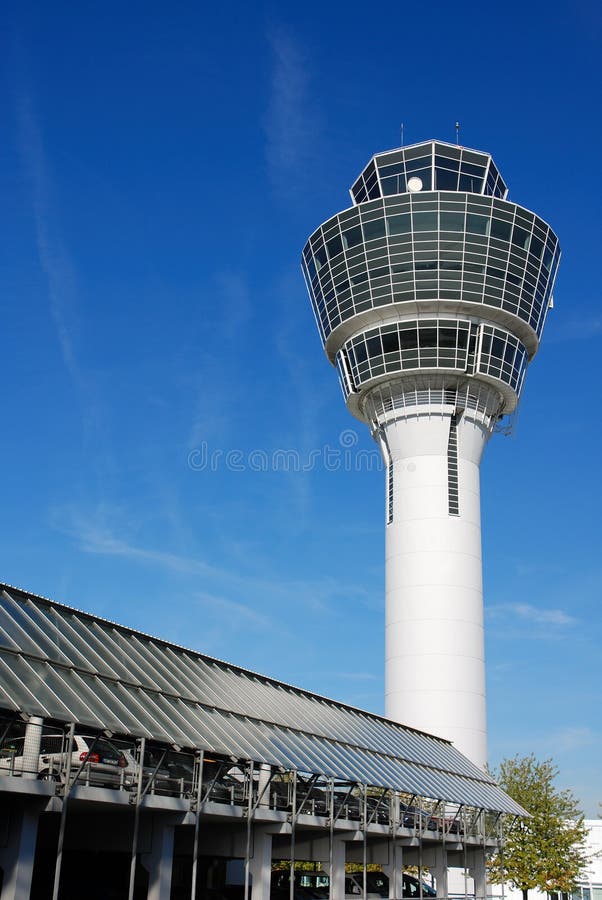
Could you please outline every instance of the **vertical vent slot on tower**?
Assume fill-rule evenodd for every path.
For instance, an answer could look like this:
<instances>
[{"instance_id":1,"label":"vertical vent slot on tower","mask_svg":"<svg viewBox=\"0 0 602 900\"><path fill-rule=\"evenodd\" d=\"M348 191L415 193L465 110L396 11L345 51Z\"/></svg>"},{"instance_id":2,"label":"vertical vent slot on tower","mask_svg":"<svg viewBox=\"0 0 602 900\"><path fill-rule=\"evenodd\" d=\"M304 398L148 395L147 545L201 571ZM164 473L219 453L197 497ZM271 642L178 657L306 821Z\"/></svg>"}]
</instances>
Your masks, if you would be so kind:
<instances>
[{"instance_id":1,"label":"vertical vent slot on tower","mask_svg":"<svg viewBox=\"0 0 602 900\"><path fill-rule=\"evenodd\" d=\"M393 523L393 464L391 460L387 468L387 516L386 521L387 525Z\"/></svg>"},{"instance_id":2,"label":"vertical vent slot on tower","mask_svg":"<svg viewBox=\"0 0 602 900\"><path fill-rule=\"evenodd\" d=\"M457 422L457 414L451 415L447 454L448 468L448 511L450 515L459 515L459 489L458 466Z\"/></svg>"}]
</instances>

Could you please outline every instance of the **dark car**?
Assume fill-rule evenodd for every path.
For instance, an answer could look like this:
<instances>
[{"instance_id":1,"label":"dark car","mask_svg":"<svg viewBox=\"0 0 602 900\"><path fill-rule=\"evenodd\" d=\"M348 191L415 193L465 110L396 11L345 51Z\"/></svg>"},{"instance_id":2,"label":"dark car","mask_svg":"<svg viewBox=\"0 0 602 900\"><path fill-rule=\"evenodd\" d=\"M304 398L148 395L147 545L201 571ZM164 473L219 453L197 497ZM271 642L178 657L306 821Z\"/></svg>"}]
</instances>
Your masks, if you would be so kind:
<instances>
[{"instance_id":1,"label":"dark car","mask_svg":"<svg viewBox=\"0 0 602 900\"><path fill-rule=\"evenodd\" d=\"M294 900L329 900L329 877L323 873L295 871ZM272 871L270 900L290 900L290 869Z\"/></svg>"},{"instance_id":2,"label":"dark car","mask_svg":"<svg viewBox=\"0 0 602 900\"><path fill-rule=\"evenodd\" d=\"M146 781L150 782L148 792L166 795L185 797L190 796L194 783L194 767L195 763L193 755L160 748L147 746L144 760L143 785Z\"/></svg>"},{"instance_id":3,"label":"dark car","mask_svg":"<svg viewBox=\"0 0 602 900\"><path fill-rule=\"evenodd\" d=\"M428 812L415 806L402 804L400 806L401 823L404 827L422 830L438 831L438 827L435 818Z\"/></svg>"},{"instance_id":4,"label":"dark car","mask_svg":"<svg viewBox=\"0 0 602 900\"><path fill-rule=\"evenodd\" d=\"M437 895L436 891L429 885L406 873L403 873L403 881L402 894L403 898L421 898L419 897L435 898Z\"/></svg>"},{"instance_id":5,"label":"dark car","mask_svg":"<svg viewBox=\"0 0 602 900\"><path fill-rule=\"evenodd\" d=\"M402 897L417 900L436 897L436 892L432 887L408 874L402 873ZM366 875L366 896L368 900L389 899L389 877L383 873L368 871ZM347 875L345 879L345 900L360 900L364 893L363 872Z\"/></svg>"}]
</instances>

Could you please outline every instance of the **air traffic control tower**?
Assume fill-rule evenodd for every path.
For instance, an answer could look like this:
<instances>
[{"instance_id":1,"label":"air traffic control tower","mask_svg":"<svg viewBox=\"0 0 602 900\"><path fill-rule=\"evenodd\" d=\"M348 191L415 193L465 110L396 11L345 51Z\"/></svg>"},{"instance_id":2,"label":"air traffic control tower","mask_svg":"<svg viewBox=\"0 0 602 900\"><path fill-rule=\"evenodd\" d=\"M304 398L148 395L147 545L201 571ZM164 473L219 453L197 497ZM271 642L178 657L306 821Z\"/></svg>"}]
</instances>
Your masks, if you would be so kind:
<instances>
[{"instance_id":1,"label":"air traffic control tower","mask_svg":"<svg viewBox=\"0 0 602 900\"><path fill-rule=\"evenodd\" d=\"M303 251L303 270L327 357L337 369L349 412L369 426L386 464L386 614L385 715L391 719L449 739L481 768L487 760L479 469L482 452L497 423L517 407L529 361L536 355L551 298L559 257L558 239L543 219L507 200L507 186L489 154L434 140L375 155L351 187L352 207L330 218L311 235Z\"/></svg>"}]
</instances>

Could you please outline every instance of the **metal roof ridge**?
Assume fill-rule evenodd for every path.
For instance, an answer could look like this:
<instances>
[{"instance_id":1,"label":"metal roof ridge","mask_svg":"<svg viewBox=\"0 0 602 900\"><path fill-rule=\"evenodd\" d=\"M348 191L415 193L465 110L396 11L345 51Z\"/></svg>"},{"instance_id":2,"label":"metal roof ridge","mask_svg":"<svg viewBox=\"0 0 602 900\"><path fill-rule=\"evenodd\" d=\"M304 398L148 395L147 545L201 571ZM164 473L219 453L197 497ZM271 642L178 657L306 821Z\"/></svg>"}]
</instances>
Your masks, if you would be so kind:
<instances>
[{"instance_id":1,"label":"metal roof ridge","mask_svg":"<svg viewBox=\"0 0 602 900\"><path fill-rule=\"evenodd\" d=\"M412 149L421 145L438 144L455 148L459 150L466 150L486 156L491 156L490 152L451 141L443 140L439 138L430 138L409 143L405 143L390 150L378 151L374 153L372 159L385 153L389 153L407 149Z\"/></svg>"}]
</instances>

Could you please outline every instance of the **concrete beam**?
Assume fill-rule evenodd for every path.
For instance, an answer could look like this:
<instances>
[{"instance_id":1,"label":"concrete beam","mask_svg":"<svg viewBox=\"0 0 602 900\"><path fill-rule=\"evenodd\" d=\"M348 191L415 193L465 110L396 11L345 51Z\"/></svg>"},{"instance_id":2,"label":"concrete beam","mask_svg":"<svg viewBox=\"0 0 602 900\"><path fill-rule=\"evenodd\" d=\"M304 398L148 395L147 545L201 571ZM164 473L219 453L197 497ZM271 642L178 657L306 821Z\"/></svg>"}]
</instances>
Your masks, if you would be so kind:
<instances>
[{"instance_id":1,"label":"concrete beam","mask_svg":"<svg viewBox=\"0 0 602 900\"><path fill-rule=\"evenodd\" d=\"M474 884L475 900L485 900L487 892L486 863L485 854L483 850L472 850L467 855L468 869L472 878L474 879Z\"/></svg>"},{"instance_id":2,"label":"concrete beam","mask_svg":"<svg viewBox=\"0 0 602 900\"><path fill-rule=\"evenodd\" d=\"M35 856L36 842L40 811L39 805L24 805L13 803L5 805L2 812L2 830L6 836L6 841L0 849L0 866L4 873L0 900L29 900Z\"/></svg>"},{"instance_id":3,"label":"concrete beam","mask_svg":"<svg viewBox=\"0 0 602 900\"><path fill-rule=\"evenodd\" d=\"M332 844L332 867L330 864L330 843L329 846L329 856L323 867L331 879L329 900L344 900L345 896L345 882L346 842L338 836L334 836Z\"/></svg>"},{"instance_id":4,"label":"concrete beam","mask_svg":"<svg viewBox=\"0 0 602 900\"><path fill-rule=\"evenodd\" d=\"M149 874L149 883L147 900L170 900L173 862L174 832L175 826L169 820L157 816L153 818L151 851L147 853L141 854L141 862Z\"/></svg>"},{"instance_id":5,"label":"concrete beam","mask_svg":"<svg viewBox=\"0 0 602 900\"><path fill-rule=\"evenodd\" d=\"M254 826L252 840L252 853L249 863L249 867L253 900L270 900L272 858L272 835L261 826Z\"/></svg>"}]
</instances>

